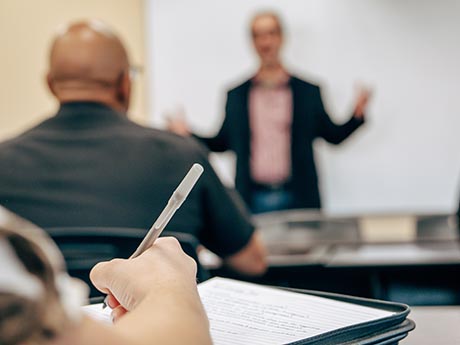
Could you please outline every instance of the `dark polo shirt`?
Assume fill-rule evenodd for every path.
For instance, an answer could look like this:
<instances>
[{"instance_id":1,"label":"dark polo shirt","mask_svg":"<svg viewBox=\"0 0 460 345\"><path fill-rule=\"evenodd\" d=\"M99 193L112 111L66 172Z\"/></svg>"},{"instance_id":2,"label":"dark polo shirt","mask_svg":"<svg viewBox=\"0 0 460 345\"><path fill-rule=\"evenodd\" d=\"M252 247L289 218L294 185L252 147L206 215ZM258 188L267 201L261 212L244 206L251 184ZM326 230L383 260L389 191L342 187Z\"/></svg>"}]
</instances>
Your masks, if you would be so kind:
<instances>
[{"instance_id":1,"label":"dark polo shirt","mask_svg":"<svg viewBox=\"0 0 460 345\"><path fill-rule=\"evenodd\" d=\"M94 227L124 227L148 229L166 204L171 194L193 164L197 162L203 165L204 173L187 199L168 225L166 230L189 233L197 237L201 243L217 254L223 256L234 254L246 245L254 230L244 209L237 199L225 189L211 167L201 146L193 138L184 138L164 131L143 127L129 120L123 115L101 104L80 102L63 104L57 114L19 136L0 145L0 204L23 217L43 227L89 226Z\"/></svg>"}]
</instances>

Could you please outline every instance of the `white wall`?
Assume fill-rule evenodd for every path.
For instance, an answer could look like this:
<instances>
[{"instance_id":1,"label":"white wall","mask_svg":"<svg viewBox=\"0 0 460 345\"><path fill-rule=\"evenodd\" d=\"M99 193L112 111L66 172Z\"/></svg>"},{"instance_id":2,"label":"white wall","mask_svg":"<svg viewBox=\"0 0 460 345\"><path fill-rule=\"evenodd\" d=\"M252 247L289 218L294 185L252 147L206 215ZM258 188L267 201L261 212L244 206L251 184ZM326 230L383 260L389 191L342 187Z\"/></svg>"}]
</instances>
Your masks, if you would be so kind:
<instances>
[{"instance_id":1,"label":"white wall","mask_svg":"<svg viewBox=\"0 0 460 345\"><path fill-rule=\"evenodd\" d=\"M248 36L248 22L255 10L268 8L278 10L284 19L288 37L285 49L285 61L291 70L321 85L325 104L334 119L340 122L346 120L351 112L356 82L372 86L374 94L368 113L368 125L338 148L319 141L316 147L322 193L326 211L332 214L430 212L451 212L456 206L460 179L460 47L458 39L460 32L460 1L450 0L291 0L281 1L237 0L227 1L195 0L190 2L175 0L150 0L147 4L147 37L151 76L150 96L152 123L162 126L165 110L184 105L188 121L196 132L212 135L219 128L223 115L225 90L252 74L257 65Z\"/></svg>"}]
</instances>

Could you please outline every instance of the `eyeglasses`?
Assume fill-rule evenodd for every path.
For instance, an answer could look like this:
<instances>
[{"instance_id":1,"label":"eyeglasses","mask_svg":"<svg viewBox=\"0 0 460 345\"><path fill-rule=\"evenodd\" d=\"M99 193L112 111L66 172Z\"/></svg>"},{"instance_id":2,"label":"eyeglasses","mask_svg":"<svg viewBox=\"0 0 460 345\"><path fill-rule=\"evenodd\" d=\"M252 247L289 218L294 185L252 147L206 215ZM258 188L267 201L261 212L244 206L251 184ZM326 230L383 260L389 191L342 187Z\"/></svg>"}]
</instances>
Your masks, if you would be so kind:
<instances>
[{"instance_id":1,"label":"eyeglasses","mask_svg":"<svg viewBox=\"0 0 460 345\"><path fill-rule=\"evenodd\" d=\"M131 79L133 81L137 79L143 71L143 67L138 65L130 65L129 68L129 75Z\"/></svg>"},{"instance_id":2,"label":"eyeglasses","mask_svg":"<svg viewBox=\"0 0 460 345\"><path fill-rule=\"evenodd\" d=\"M272 38L277 36L281 36L281 30L278 28L275 28L267 30L252 31L252 36L254 40L260 39L268 37Z\"/></svg>"}]
</instances>

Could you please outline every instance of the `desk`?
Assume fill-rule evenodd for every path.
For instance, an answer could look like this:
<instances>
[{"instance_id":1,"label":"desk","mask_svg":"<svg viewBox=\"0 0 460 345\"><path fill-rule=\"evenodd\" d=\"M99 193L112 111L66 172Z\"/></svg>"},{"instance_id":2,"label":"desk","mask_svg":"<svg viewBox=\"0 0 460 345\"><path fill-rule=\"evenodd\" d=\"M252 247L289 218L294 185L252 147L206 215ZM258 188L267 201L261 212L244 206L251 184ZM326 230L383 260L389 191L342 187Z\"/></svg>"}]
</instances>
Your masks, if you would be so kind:
<instances>
[{"instance_id":1,"label":"desk","mask_svg":"<svg viewBox=\"0 0 460 345\"><path fill-rule=\"evenodd\" d=\"M422 216L414 217L413 239L401 241L396 240L376 243L369 241L369 236L363 236L359 218L332 218L314 212L284 211L255 217L255 221L261 232L261 236L268 249L269 270L262 278L249 280L264 284L326 291L408 303L414 305L429 305L460 304L460 247L458 241L458 232L449 225L449 218L445 215ZM248 279L245 277L233 276L240 279Z\"/></svg>"},{"instance_id":2,"label":"desk","mask_svg":"<svg viewBox=\"0 0 460 345\"><path fill-rule=\"evenodd\" d=\"M416 329L410 332L407 338L400 342L401 345L449 345L460 344L460 307L454 307L446 306L438 307L412 307L409 317L411 319L416 323Z\"/></svg>"},{"instance_id":3,"label":"desk","mask_svg":"<svg viewBox=\"0 0 460 345\"><path fill-rule=\"evenodd\" d=\"M459 233L454 224L452 215L387 216L339 217L328 216L315 211L303 210L293 210L268 213L254 216L253 221L261 232L262 238L269 250L269 258L273 259L282 255L291 256L304 253L324 245L346 244L387 243L455 242L459 240Z\"/></svg>"}]
</instances>

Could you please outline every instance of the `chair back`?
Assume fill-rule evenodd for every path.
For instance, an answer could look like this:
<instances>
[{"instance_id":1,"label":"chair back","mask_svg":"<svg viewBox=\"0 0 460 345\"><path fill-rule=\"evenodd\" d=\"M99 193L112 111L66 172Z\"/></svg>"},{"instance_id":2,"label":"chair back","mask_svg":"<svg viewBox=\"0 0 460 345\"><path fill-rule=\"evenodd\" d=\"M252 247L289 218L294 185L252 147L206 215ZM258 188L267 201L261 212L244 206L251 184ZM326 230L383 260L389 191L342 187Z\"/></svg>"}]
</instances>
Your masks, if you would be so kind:
<instances>
[{"instance_id":1,"label":"chair back","mask_svg":"<svg viewBox=\"0 0 460 345\"><path fill-rule=\"evenodd\" d=\"M91 288L90 297L99 296L101 293L96 290L92 285L89 278L89 272L98 262L110 260L114 258L129 258L144 238L147 230L134 228L90 227L57 227L45 229L55 242L62 252L65 260L69 274L86 282ZM172 236L177 238L183 250L197 262L198 269L197 276L197 280L204 281L209 277L207 271L202 268L198 259L197 250L199 243L197 239L191 234L164 231L162 236Z\"/></svg>"}]
</instances>

